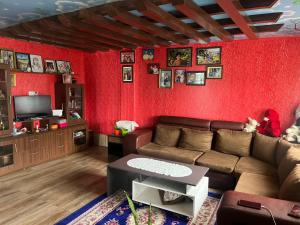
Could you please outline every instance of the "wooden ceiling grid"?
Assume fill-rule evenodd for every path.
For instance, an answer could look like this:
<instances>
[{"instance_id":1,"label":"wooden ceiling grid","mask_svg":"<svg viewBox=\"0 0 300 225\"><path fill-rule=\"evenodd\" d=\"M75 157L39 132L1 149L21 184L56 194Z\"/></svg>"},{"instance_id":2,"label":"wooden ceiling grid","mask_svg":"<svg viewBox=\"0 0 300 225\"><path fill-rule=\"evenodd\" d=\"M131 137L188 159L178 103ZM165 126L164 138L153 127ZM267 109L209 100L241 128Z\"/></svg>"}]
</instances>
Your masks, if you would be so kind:
<instances>
[{"instance_id":1,"label":"wooden ceiling grid","mask_svg":"<svg viewBox=\"0 0 300 225\"><path fill-rule=\"evenodd\" d=\"M106 4L65 14L54 16L20 24L11 27L0 29L0 36L38 42L70 48L73 48L90 52L127 49L133 49L139 46L145 47L160 46L168 46L174 43L181 45L186 45L192 40L197 42L208 43L211 37L217 37L221 40L226 41L230 41L234 39L233 35L244 34L250 39L256 39L259 32L276 32L284 25L276 23L283 13L277 12L253 15L246 17L240 12L250 10L271 8L278 0L216 0L216 4L202 6L198 6L193 0L125 0ZM166 11L159 5L171 4L175 10ZM214 19L213 15L224 14L229 18ZM192 23L186 23L181 20L190 19ZM131 11L138 11L141 16Z\"/></svg>"}]
</instances>

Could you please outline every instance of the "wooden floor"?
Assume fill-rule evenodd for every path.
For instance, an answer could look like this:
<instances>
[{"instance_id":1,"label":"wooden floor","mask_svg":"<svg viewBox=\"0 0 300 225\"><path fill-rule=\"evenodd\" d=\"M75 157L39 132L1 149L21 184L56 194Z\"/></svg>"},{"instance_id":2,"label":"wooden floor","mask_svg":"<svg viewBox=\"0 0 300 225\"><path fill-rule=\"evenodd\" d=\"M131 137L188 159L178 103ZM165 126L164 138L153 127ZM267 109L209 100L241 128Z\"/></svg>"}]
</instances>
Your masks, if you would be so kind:
<instances>
[{"instance_id":1,"label":"wooden floor","mask_svg":"<svg viewBox=\"0 0 300 225\"><path fill-rule=\"evenodd\" d=\"M106 192L106 176L107 154L105 148L93 147L86 151L74 154L69 156L8 175L0 177L0 225L42 225L53 224L100 195Z\"/></svg>"}]
</instances>

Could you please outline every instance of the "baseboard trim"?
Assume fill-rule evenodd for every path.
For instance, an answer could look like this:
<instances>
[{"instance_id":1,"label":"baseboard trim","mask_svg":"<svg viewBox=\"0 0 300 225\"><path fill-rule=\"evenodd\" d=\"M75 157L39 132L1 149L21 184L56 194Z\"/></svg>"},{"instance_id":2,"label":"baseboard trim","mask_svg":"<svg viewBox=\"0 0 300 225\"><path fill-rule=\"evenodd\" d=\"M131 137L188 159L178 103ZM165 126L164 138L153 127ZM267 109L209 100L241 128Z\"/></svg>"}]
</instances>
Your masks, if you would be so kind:
<instances>
[{"instance_id":1,"label":"baseboard trim","mask_svg":"<svg viewBox=\"0 0 300 225\"><path fill-rule=\"evenodd\" d=\"M108 145L108 136L104 134L96 133L94 133L94 144L98 146L107 147Z\"/></svg>"}]
</instances>

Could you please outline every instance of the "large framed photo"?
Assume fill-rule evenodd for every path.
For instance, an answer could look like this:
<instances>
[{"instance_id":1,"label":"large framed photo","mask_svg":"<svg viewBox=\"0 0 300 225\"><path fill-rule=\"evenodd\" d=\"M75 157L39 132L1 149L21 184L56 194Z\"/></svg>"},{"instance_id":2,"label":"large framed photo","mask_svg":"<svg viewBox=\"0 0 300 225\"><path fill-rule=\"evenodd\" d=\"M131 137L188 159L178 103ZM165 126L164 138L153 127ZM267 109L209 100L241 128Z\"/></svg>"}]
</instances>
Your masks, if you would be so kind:
<instances>
[{"instance_id":1,"label":"large framed photo","mask_svg":"<svg viewBox=\"0 0 300 225\"><path fill-rule=\"evenodd\" d=\"M223 67L224 66L219 65L221 66L208 66L207 69L207 77L205 78L210 79L222 79Z\"/></svg>"},{"instance_id":2,"label":"large framed photo","mask_svg":"<svg viewBox=\"0 0 300 225\"><path fill-rule=\"evenodd\" d=\"M133 66L131 65L126 65L122 66L122 81L126 83L130 83L133 82Z\"/></svg>"},{"instance_id":3,"label":"large framed photo","mask_svg":"<svg viewBox=\"0 0 300 225\"><path fill-rule=\"evenodd\" d=\"M57 73L57 68L55 60L51 60L47 59L45 61L45 72L48 73Z\"/></svg>"},{"instance_id":4,"label":"large framed photo","mask_svg":"<svg viewBox=\"0 0 300 225\"><path fill-rule=\"evenodd\" d=\"M0 63L2 63L6 64L10 66L10 69L14 69L16 68L15 59L14 51L7 49L0 49Z\"/></svg>"},{"instance_id":5,"label":"large framed photo","mask_svg":"<svg viewBox=\"0 0 300 225\"><path fill-rule=\"evenodd\" d=\"M185 76L186 70L182 69L176 69L175 72L175 83L185 83Z\"/></svg>"},{"instance_id":6,"label":"large framed photo","mask_svg":"<svg viewBox=\"0 0 300 225\"><path fill-rule=\"evenodd\" d=\"M149 63L147 66L147 70L148 74L153 74L157 75L159 74L160 64L158 63Z\"/></svg>"},{"instance_id":7,"label":"large framed photo","mask_svg":"<svg viewBox=\"0 0 300 225\"><path fill-rule=\"evenodd\" d=\"M186 74L186 84L189 85L195 85L204 86L205 84L205 71L187 71Z\"/></svg>"},{"instance_id":8,"label":"large framed photo","mask_svg":"<svg viewBox=\"0 0 300 225\"><path fill-rule=\"evenodd\" d=\"M154 49L142 49L142 57L144 61L151 60L155 59L154 58Z\"/></svg>"},{"instance_id":9,"label":"large framed photo","mask_svg":"<svg viewBox=\"0 0 300 225\"><path fill-rule=\"evenodd\" d=\"M121 51L120 54L120 63L122 64L135 63L135 52L133 51Z\"/></svg>"},{"instance_id":10,"label":"large framed photo","mask_svg":"<svg viewBox=\"0 0 300 225\"><path fill-rule=\"evenodd\" d=\"M65 73L70 74L71 72L71 67L70 62L61 60L57 60L56 63L57 68L57 72L60 74L67 74Z\"/></svg>"},{"instance_id":11,"label":"large framed photo","mask_svg":"<svg viewBox=\"0 0 300 225\"><path fill-rule=\"evenodd\" d=\"M167 70L161 69L159 75L159 88L172 88L173 82L172 70Z\"/></svg>"},{"instance_id":12,"label":"large framed photo","mask_svg":"<svg viewBox=\"0 0 300 225\"><path fill-rule=\"evenodd\" d=\"M39 55L34 55L30 54L30 59L32 72L38 73L42 73L44 72L43 70L43 66L42 57Z\"/></svg>"},{"instance_id":13,"label":"large framed photo","mask_svg":"<svg viewBox=\"0 0 300 225\"><path fill-rule=\"evenodd\" d=\"M23 72L31 72L31 70L30 59L29 54L16 52L15 54L16 56L16 61L17 69L18 69Z\"/></svg>"},{"instance_id":14,"label":"large framed photo","mask_svg":"<svg viewBox=\"0 0 300 225\"><path fill-rule=\"evenodd\" d=\"M197 65L208 65L221 64L221 47L210 47L206 48L197 48L196 53L196 61Z\"/></svg>"},{"instance_id":15,"label":"large framed photo","mask_svg":"<svg viewBox=\"0 0 300 225\"><path fill-rule=\"evenodd\" d=\"M192 66L192 48L168 48L167 51L167 66L170 67L183 67Z\"/></svg>"}]
</instances>

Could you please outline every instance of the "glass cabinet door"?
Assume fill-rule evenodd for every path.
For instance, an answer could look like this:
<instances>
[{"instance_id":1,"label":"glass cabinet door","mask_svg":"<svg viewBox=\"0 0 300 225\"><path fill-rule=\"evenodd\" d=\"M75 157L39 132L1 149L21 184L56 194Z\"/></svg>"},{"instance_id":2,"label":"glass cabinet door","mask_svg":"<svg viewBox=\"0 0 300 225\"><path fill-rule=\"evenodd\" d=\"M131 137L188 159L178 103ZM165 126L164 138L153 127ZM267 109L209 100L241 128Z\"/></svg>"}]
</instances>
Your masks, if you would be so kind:
<instances>
[{"instance_id":1,"label":"glass cabinet door","mask_svg":"<svg viewBox=\"0 0 300 225\"><path fill-rule=\"evenodd\" d=\"M81 87L79 86L70 86L68 89L69 100L68 103L68 108L69 116L70 120L75 120L84 118L83 117L83 91Z\"/></svg>"}]
</instances>

